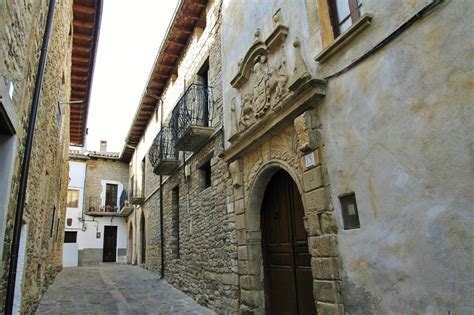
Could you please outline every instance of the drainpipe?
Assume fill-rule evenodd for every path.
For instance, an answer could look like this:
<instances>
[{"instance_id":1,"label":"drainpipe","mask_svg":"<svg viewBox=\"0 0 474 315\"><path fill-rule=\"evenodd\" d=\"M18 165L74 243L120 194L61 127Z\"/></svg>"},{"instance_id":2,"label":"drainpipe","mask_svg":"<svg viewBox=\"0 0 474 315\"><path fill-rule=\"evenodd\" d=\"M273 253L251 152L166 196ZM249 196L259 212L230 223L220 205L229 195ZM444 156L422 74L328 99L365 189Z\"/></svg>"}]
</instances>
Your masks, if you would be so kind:
<instances>
[{"instance_id":1,"label":"drainpipe","mask_svg":"<svg viewBox=\"0 0 474 315\"><path fill-rule=\"evenodd\" d=\"M36 118L40 101L47 56L47 52L53 24L55 4L55 0L50 0L45 30L42 45L40 58L38 66L32 103L28 127L20 178L18 198L13 229L12 244L10 254L10 259L5 306L5 314L11 314L13 309L14 294L17 269L19 247L21 230L27 185L30 161L31 156Z\"/></svg>"},{"instance_id":2,"label":"drainpipe","mask_svg":"<svg viewBox=\"0 0 474 315\"><path fill-rule=\"evenodd\" d=\"M161 262L161 274L160 279L163 279L165 275L165 265L164 242L164 233L163 229L164 225L163 220L164 222L163 207L163 176L160 174L159 181L160 192L159 196L160 200L159 204L160 210L160 240ZM151 97L159 102L160 110L160 132L163 125L163 116L164 112L163 107L163 101L161 97L148 93L148 89L145 89L145 94Z\"/></svg>"}]
</instances>

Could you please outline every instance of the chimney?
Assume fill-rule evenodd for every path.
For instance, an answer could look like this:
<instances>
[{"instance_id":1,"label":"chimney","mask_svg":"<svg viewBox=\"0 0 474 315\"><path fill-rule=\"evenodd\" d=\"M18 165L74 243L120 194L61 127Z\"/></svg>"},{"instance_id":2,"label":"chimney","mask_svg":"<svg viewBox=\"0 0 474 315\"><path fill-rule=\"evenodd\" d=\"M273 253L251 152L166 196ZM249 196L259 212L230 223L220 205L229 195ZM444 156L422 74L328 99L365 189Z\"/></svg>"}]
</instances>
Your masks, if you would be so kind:
<instances>
[{"instance_id":1,"label":"chimney","mask_svg":"<svg viewBox=\"0 0 474 315\"><path fill-rule=\"evenodd\" d=\"M100 152L103 153L107 152L107 141L103 140L101 140L100 143Z\"/></svg>"}]
</instances>

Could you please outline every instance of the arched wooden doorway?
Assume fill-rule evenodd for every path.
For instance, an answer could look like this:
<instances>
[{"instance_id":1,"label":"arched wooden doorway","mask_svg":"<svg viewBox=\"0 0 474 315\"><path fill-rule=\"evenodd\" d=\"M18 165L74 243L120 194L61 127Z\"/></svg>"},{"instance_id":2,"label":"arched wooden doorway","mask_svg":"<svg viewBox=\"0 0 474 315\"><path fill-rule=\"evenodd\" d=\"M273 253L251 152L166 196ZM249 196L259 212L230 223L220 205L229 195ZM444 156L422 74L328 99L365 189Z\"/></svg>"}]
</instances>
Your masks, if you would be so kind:
<instances>
[{"instance_id":1,"label":"arched wooden doorway","mask_svg":"<svg viewBox=\"0 0 474 315\"><path fill-rule=\"evenodd\" d=\"M146 262L146 238L145 219L144 215L142 212L141 219L140 227L141 235L141 264L145 264Z\"/></svg>"},{"instance_id":2,"label":"arched wooden doorway","mask_svg":"<svg viewBox=\"0 0 474 315\"><path fill-rule=\"evenodd\" d=\"M129 254L127 262L130 264L133 264L133 256L134 252L133 247L133 238L134 240L133 233L133 228L131 224L129 228L128 244L129 250Z\"/></svg>"},{"instance_id":3,"label":"arched wooden doorway","mask_svg":"<svg viewBox=\"0 0 474 315\"><path fill-rule=\"evenodd\" d=\"M279 170L272 176L265 191L262 206L261 224L263 237L262 242L265 272L265 309L267 314L316 314L312 284L311 257L308 252L307 235L303 224L304 210L300 194L295 183L289 174L283 170Z\"/></svg>"}]
</instances>

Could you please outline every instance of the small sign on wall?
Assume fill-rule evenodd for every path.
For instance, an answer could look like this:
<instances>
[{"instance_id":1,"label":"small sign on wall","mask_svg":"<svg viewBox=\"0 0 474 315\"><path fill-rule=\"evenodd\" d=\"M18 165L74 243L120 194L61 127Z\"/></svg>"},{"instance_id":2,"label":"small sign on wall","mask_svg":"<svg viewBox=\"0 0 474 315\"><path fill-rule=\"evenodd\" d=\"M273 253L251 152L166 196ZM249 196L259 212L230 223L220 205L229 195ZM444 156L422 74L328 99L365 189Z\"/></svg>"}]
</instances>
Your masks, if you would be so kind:
<instances>
[{"instance_id":1,"label":"small sign on wall","mask_svg":"<svg viewBox=\"0 0 474 315\"><path fill-rule=\"evenodd\" d=\"M97 239L101 238L101 232L96 232L96 238L99 238Z\"/></svg>"},{"instance_id":2,"label":"small sign on wall","mask_svg":"<svg viewBox=\"0 0 474 315\"><path fill-rule=\"evenodd\" d=\"M310 168L316 166L315 163L314 152L312 152L304 156L305 166L306 168Z\"/></svg>"}]
</instances>

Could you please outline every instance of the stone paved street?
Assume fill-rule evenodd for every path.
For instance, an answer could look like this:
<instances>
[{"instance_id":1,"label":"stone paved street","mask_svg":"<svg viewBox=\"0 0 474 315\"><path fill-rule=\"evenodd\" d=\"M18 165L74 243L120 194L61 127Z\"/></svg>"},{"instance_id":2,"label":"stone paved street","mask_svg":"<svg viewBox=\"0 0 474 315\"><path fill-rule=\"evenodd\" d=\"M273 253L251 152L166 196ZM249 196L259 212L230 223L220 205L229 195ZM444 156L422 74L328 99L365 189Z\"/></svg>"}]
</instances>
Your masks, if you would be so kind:
<instances>
[{"instance_id":1,"label":"stone paved street","mask_svg":"<svg viewBox=\"0 0 474 315\"><path fill-rule=\"evenodd\" d=\"M164 280L159 280L159 276L151 272L135 266L109 264L93 267L78 267L64 268L47 291L40 302L36 314L213 314L215 313L199 305L189 297L173 287Z\"/></svg>"}]
</instances>

